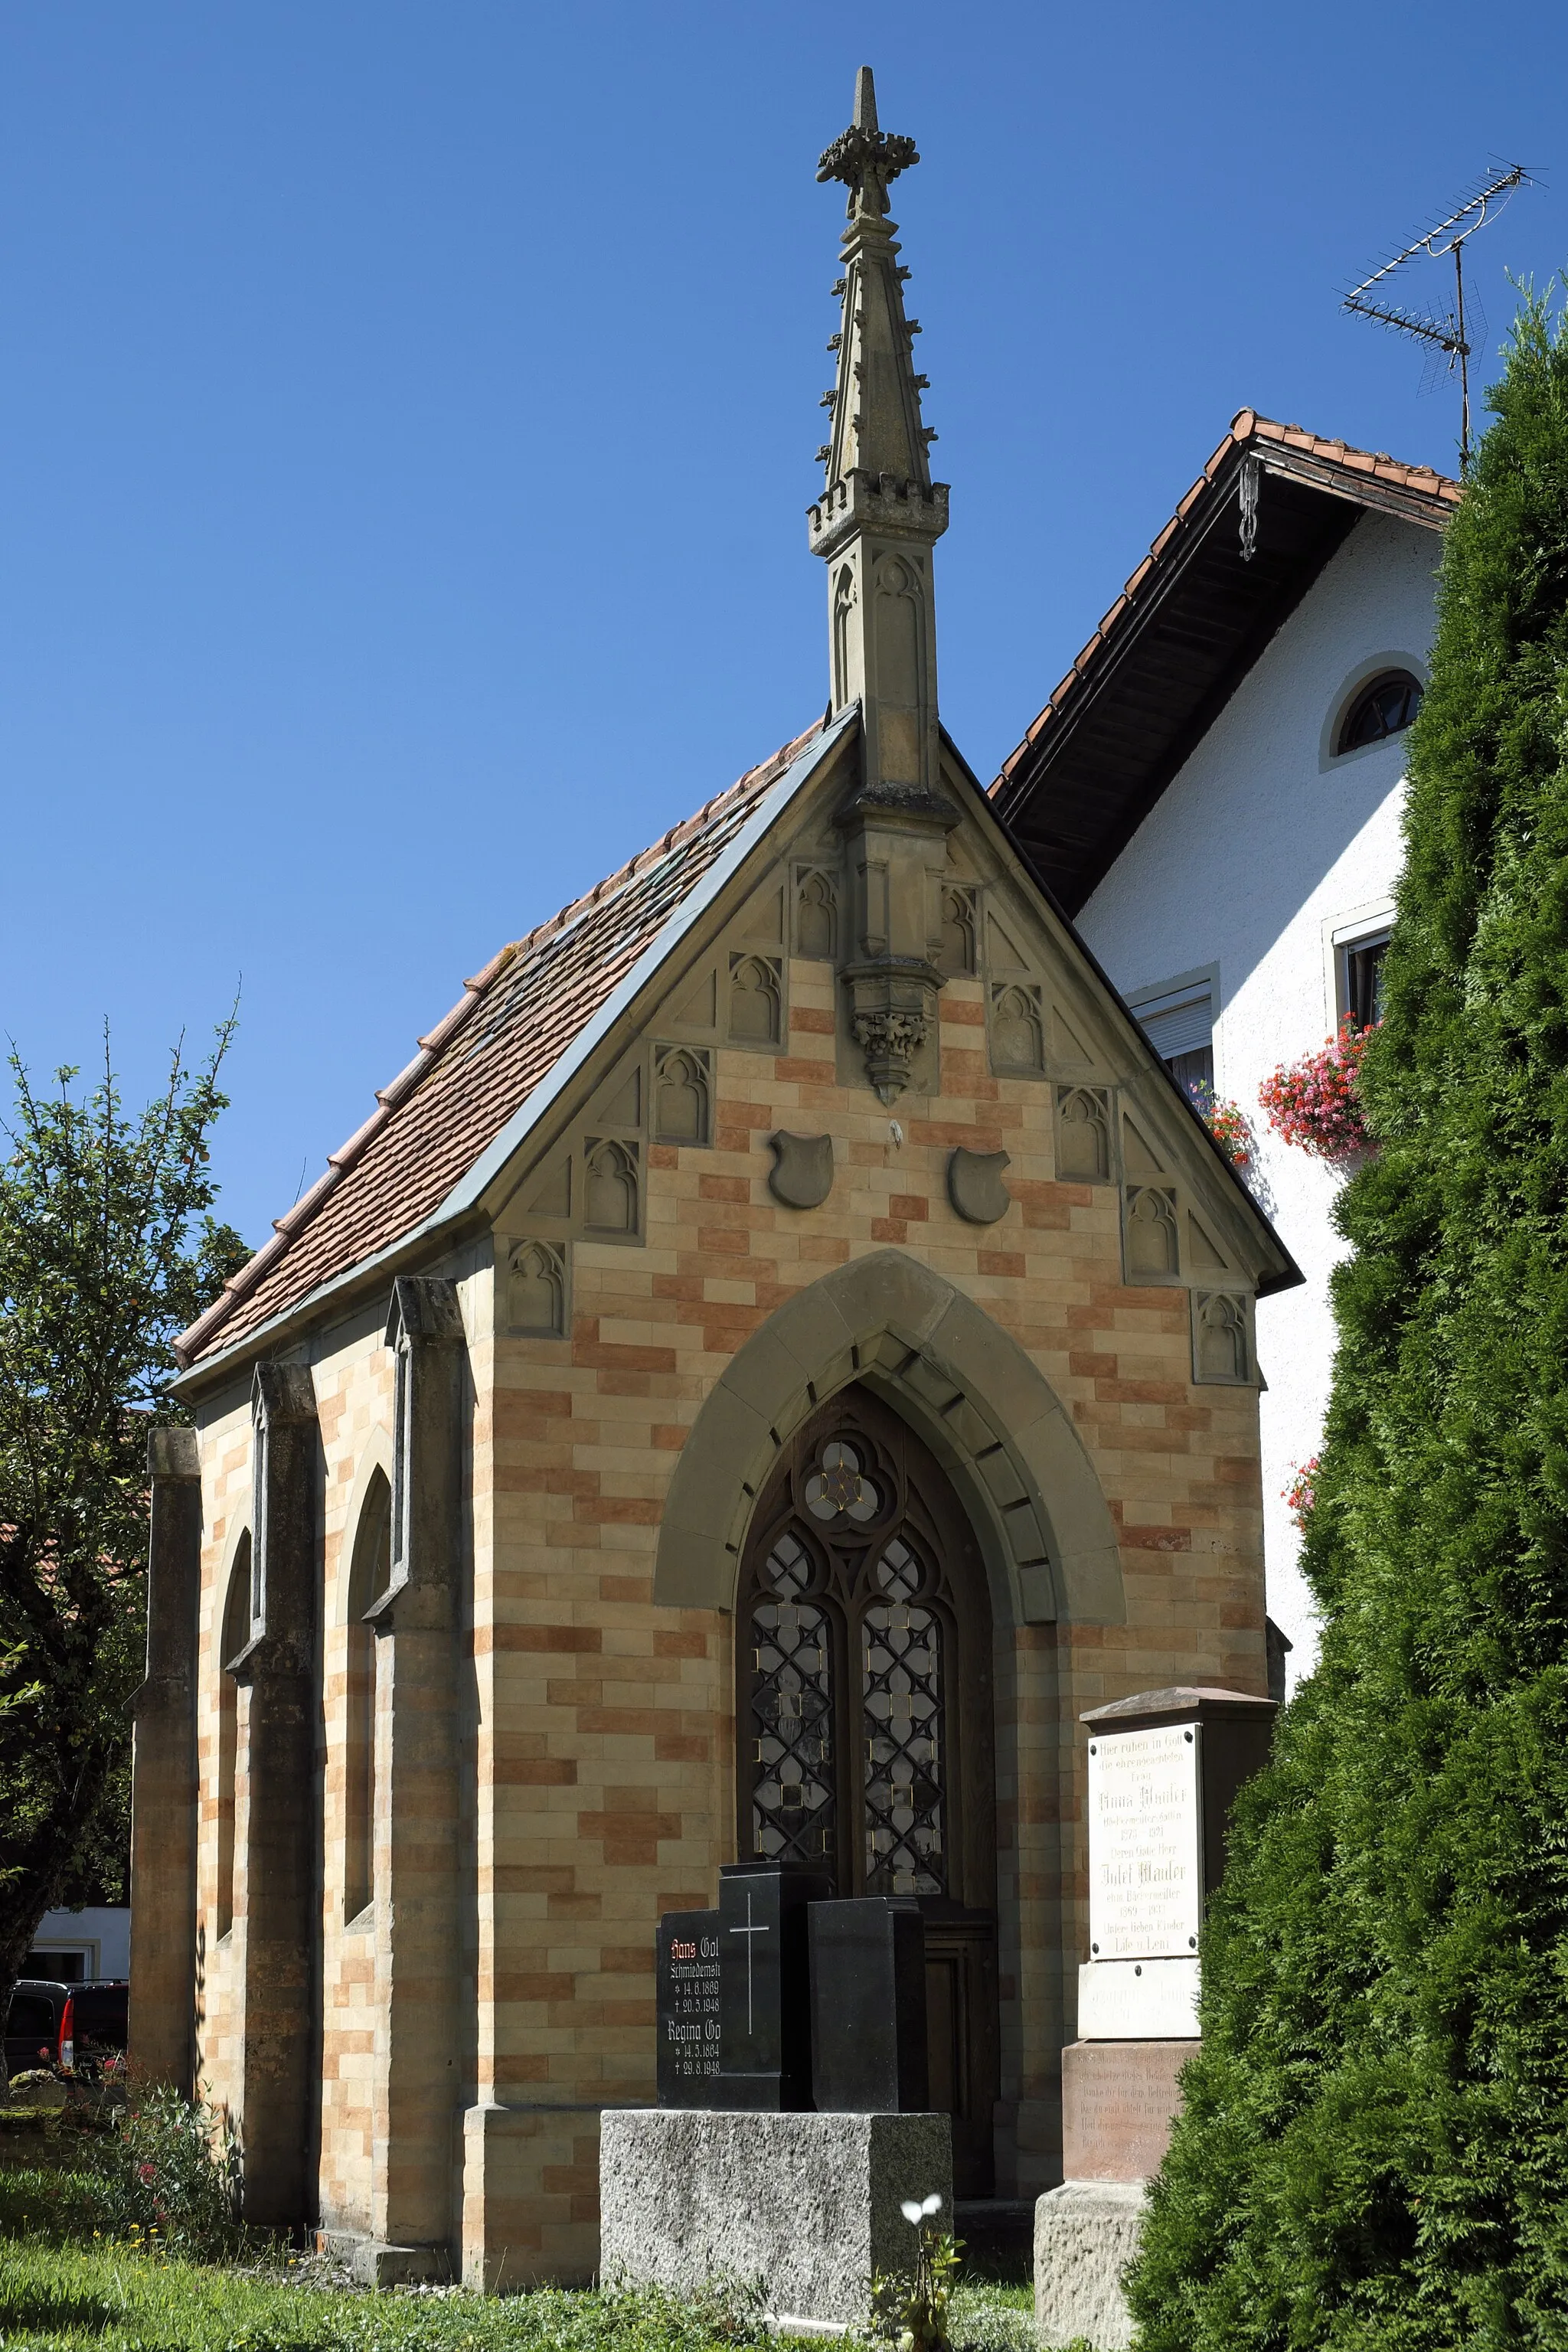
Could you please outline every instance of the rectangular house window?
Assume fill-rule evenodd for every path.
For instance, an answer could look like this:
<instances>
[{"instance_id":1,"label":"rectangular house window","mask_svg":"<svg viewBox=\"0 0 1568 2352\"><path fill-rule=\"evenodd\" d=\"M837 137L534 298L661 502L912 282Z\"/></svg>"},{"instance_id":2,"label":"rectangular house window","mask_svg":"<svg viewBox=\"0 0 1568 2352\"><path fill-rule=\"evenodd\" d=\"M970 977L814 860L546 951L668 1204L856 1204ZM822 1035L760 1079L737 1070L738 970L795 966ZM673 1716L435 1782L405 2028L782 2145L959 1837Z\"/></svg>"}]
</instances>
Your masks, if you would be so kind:
<instances>
[{"instance_id":1,"label":"rectangular house window","mask_svg":"<svg viewBox=\"0 0 1568 2352\"><path fill-rule=\"evenodd\" d=\"M1212 1087L1214 1076L1213 1036L1213 980L1206 974L1187 983L1135 999L1131 1007L1155 1052L1179 1083L1191 1091L1199 1087Z\"/></svg>"},{"instance_id":2,"label":"rectangular house window","mask_svg":"<svg viewBox=\"0 0 1568 2352\"><path fill-rule=\"evenodd\" d=\"M1372 1026L1383 1018L1383 971L1390 936L1387 929L1342 946L1341 997L1344 1013L1352 1018L1359 1029Z\"/></svg>"}]
</instances>

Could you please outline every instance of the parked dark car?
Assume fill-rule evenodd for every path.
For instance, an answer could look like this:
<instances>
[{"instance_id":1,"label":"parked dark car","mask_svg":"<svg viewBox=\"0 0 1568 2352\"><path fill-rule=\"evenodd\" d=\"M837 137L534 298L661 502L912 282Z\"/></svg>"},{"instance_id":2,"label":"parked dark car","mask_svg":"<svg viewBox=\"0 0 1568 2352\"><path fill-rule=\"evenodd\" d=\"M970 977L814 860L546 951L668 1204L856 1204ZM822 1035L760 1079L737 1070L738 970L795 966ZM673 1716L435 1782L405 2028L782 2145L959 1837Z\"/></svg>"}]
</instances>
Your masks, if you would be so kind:
<instances>
[{"instance_id":1,"label":"parked dark car","mask_svg":"<svg viewBox=\"0 0 1568 2352\"><path fill-rule=\"evenodd\" d=\"M73 2062L77 2069L93 2071L106 2059L123 2055L128 2046L129 1982L124 1979L89 1979L71 1986Z\"/></svg>"},{"instance_id":2,"label":"parked dark car","mask_svg":"<svg viewBox=\"0 0 1568 2352\"><path fill-rule=\"evenodd\" d=\"M5 2028L5 2054L7 2069L13 2074L31 2068L59 2065L62 2033L76 1987L62 1981L36 1979L20 1979L12 1995Z\"/></svg>"},{"instance_id":3,"label":"parked dark car","mask_svg":"<svg viewBox=\"0 0 1568 2352\"><path fill-rule=\"evenodd\" d=\"M37 1979L20 1979L13 1992L5 2029L5 2059L10 2074L42 2066L94 2072L105 2059L122 2053L128 2045L128 1982L106 1979L76 1983Z\"/></svg>"}]
</instances>

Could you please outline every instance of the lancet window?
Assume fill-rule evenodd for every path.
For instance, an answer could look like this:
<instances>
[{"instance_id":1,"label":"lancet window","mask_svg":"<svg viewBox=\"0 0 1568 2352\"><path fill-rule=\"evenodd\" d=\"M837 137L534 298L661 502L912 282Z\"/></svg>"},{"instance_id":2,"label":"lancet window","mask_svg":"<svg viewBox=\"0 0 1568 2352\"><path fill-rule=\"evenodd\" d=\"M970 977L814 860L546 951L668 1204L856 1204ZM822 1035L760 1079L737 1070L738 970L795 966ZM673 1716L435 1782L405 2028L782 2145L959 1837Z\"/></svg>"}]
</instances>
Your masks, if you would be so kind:
<instances>
[{"instance_id":1,"label":"lancet window","mask_svg":"<svg viewBox=\"0 0 1568 2352\"><path fill-rule=\"evenodd\" d=\"M238 1766L238 1692L232 1666L249 1641L252 1619L252 1541L248 1529L240 1538L231 1567L218 1635L217 1839L216 1901L216 1933L221 1938L233 1925L236 1887L236 1825Z\"/></svg>"},{"instance_id":2,"label":"lancet window","mask_svg":"<svg viewBox=\"0 0 1568 2352\"><path fill-rule=\"evenodd\" d=\"M840 1891L967 1900L965 1845L986 1802L964 1776L966 1751L983 1789L989 1784L990 1721L979 1696L988 1671L989 1611L972 1534L939 1468L894 1414L855 1389L797 1439L764 1501L743 1573L739 1701L742 1769L742 1852L752 1858L799 1862L829 1873Z\"/></svg>"},{"instance_id":3,"label":"lancet window","mask_svg":"<svg viewBox=\"0 0 1568 2352\"><path fill-rule=\"evenodd\" d=\"M378 1709L376 1633L364 1616L387 1588L391 1570L392 1491L384 1473L376 1468L368 1482L355 1530L347 1608L347 1706L344 1748L343 1816L344 1831L343 1917L350 1922L363 1913L373 1898Z\"/></svg>"}]
</instances>

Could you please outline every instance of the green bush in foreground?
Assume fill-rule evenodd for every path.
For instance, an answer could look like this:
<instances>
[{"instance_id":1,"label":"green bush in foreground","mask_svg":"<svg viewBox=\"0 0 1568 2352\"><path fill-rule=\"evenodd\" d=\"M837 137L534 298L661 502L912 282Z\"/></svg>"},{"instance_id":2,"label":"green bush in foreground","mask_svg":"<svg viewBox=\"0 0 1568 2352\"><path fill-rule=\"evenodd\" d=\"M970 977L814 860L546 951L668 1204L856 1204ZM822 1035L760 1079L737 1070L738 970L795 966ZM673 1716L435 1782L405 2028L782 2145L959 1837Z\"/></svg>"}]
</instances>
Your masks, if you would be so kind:
<instances>
[{"instance_id":1,"label":"green bush in foreground","mask_svg":"<svg viewBox=\"0 0 1568 2352\"><path fill-rule=\"evenodd\" d=\"M228 2118L203 2102L193 2103L171 2087L161 2085L133 2093L123 2118L97 2142L98 2203L108 2228L119 2234L134 2229L155 2239L166 2252L208 2260L241 2253L247 2239L240 2216L242 2175L237 2137Z\"/></svg>"},{"instance_id":2,"label":"green bush in foreground","mask_svg":"<svg viewBox=\"0 0 1568 2352\"><path fill-rule=\"evenodd\" d=\"M1306 1555L1325 1623L1321 1665L1281 1720L1273 1766L1244 1800L1233 1864L1205 1937L1204 2039L1129 2289L1144 2351L1560 2352L1568 2340L1568 347L1533 301L1522 311L1467 497L1447 532L1431 684L1412 736L1406 865L1386 970L1386 1015L1365 1056L1362 1093L1379 1150L1345 1189L1340 1218L1354 1253L1335 1281L1340 1344Z\"/></svg>"}]
</instances>

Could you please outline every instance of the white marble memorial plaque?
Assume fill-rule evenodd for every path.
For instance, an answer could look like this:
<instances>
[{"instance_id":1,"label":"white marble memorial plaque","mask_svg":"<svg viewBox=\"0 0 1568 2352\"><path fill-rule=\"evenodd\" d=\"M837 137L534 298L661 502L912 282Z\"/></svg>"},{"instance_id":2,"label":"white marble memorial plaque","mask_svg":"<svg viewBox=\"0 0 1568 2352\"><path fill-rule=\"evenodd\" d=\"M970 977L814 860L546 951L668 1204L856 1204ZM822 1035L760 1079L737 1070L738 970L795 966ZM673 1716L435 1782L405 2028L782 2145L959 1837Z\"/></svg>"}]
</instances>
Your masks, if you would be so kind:
<instances>
[{"instance_id":1,"label":"white marble memorial plaque","mask_svg":"<svg viewBox=\"0 0 1568 2352\"><path fill-rule=\"evenodd\" d=\"M1089 1741L1090 1956L1103 1961L1189 1956L1196 1951L1202 1915L1201 1727L1178 1725L1097 1736Z\"/></svg>"}]
</instances>

